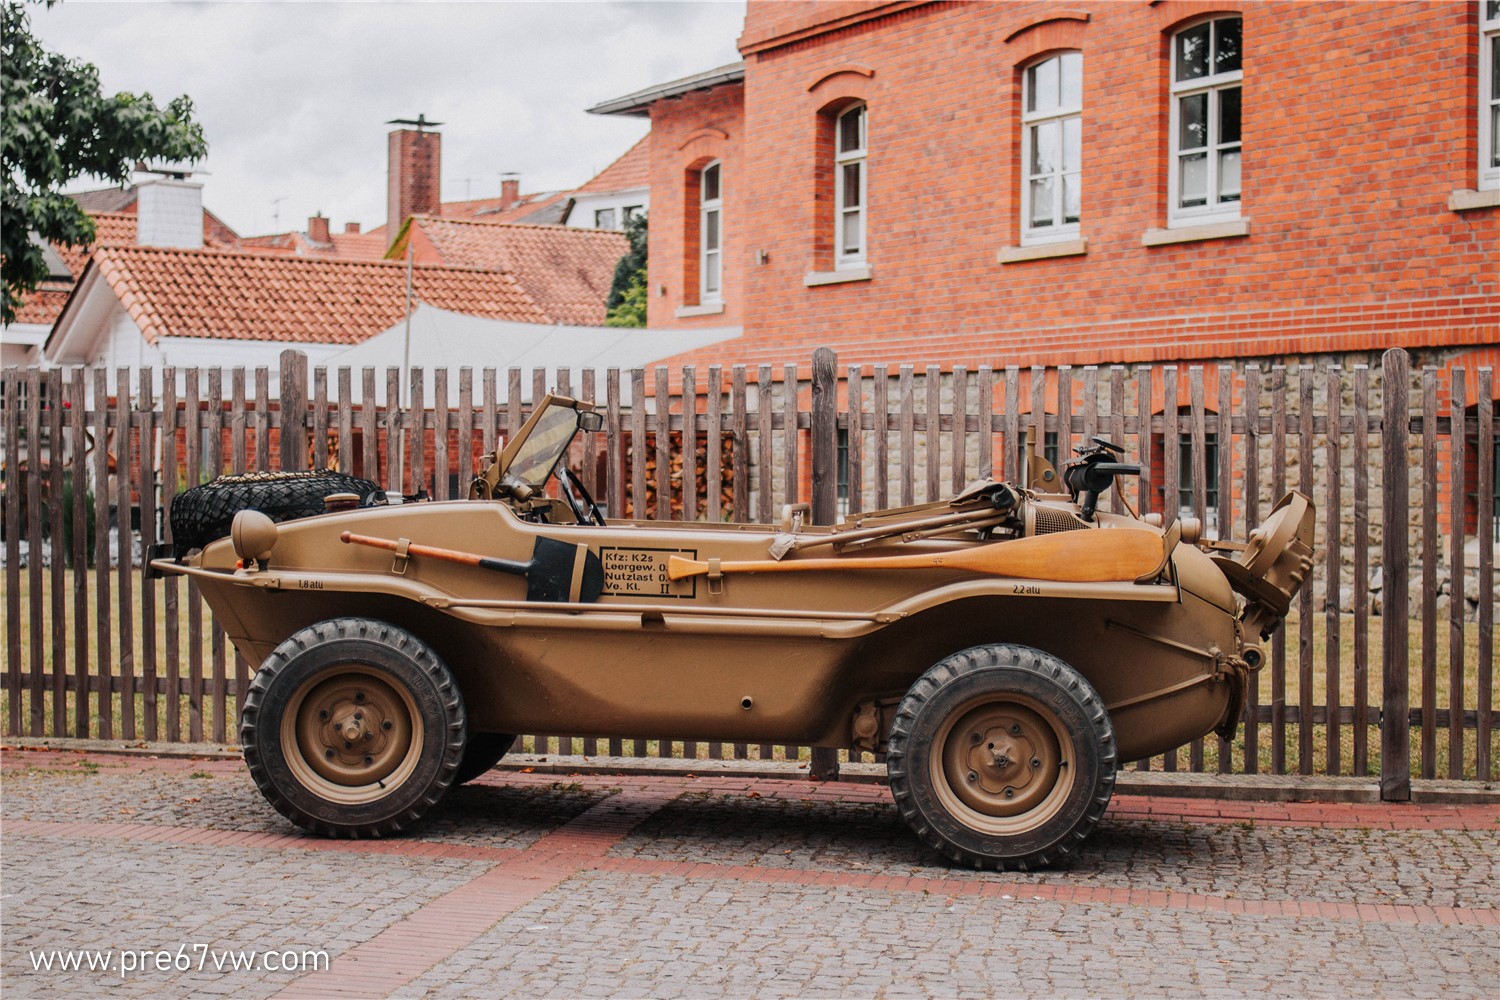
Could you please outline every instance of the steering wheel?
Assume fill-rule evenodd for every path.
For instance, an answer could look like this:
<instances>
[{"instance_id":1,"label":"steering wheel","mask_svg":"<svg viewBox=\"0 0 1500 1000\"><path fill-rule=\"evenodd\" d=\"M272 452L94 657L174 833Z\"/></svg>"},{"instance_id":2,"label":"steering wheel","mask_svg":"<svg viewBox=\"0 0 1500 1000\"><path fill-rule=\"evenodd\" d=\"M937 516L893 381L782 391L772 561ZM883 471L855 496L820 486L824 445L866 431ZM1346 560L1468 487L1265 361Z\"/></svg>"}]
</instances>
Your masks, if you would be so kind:
<instances>
[{"instance_id":1,"label":"steering wheel","mask_svg":"<svg viewBox=\"0 0 1500 1000\"><path fill-rule=\"evenodd\" d=\"M605 520L599 508L580 480L563 464L558 464L556 474L561 491L565 500L574 514L578 524L604 526Z\"/></svg>"}]
</instances>

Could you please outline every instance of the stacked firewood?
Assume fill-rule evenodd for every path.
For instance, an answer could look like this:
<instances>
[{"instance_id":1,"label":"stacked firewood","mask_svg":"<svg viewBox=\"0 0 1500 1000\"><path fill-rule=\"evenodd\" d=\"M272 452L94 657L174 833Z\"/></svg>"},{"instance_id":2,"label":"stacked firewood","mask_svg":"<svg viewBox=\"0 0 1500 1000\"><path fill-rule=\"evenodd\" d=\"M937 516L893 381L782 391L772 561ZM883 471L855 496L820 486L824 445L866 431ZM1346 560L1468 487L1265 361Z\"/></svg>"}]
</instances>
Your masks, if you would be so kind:
<instances>
[{"instance_id":1,"label":"stacked firewood","mask_svg":"<svg viewBox=\"0 0 1500 1000\"><path fill-rule=\"evenodd\" d=\"M683 445L681 431L671 431L668 442L670 494L665 511L661 506L657 493L657 433L648 431L642 444L642 454L646 483L644 502L638 509L632 494L633 469L636 460L635 443L629 436L626 440L624 484L628 517L680 520L684 519L683 470ZM733 469L734 444L732 435L722 435L719 440L720 458L720 473L716 486L719 491L721 520L734 520L734 492ZM695 470L697 505L696 520L707 517L709 489L707 474L709 438L698 436L695 443Z\"/></svg>"}]
</instances>

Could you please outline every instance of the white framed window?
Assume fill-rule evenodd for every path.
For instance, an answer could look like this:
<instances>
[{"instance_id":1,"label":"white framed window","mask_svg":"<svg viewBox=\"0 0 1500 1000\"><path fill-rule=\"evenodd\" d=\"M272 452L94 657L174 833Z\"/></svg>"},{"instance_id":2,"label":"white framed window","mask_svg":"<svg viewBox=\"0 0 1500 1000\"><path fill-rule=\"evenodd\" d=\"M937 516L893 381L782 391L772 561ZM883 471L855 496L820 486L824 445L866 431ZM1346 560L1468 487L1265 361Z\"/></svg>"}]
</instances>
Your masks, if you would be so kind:
<instances>
[{"instance_id":1,"label":"white framed window","mask_svg":"<svg viewBox=\"0 0 1500 1000\"><path fill-rule=\"evenodd\" d=\"M1481 190L1500 190L1500 0L1480 0L1479 37L1479 95L1478 108L1479 118L1478 139L1479 155L1477 188Z\"/></svg>"},{"instance_id":2,"label":"white framed window","mask_svg":"<svg viewBox=\"0 0 1500 1000\"><path fill-rule=\"evenodd\" d=\"M612 230L617 228L616 223L616 210L612 208L594 210L594 228L601 230Z\"/></svg>"},{"instance_id":3,"label":"white framed window","mask_svg":"<svg viewBox=\"0 0 1500 1000\"><path fill-rule=\"evenodd\" d=\"M700 268L700 303L717 302L722 301L722 177L721 162L715 161L703 168L700 175Z\"/></svg>"},{"instance_id":4,"label":"white framed window","mask_svg":"<svg viewBox=\"0 0 1500 1000\"><path fill-rule=\"evenodd\" d=\"M1193 225L1239 217L1241 194L1241 72L1242 18L1233 16L1199 22L1175 34L1172 41L1169 187L1168 226Z\"/></svg>"},{"instance_id":5,"label":"white framed window","mask_svg":"<svg viewBox=\"0 0 1500 1000\"><path fill-rule=\"evenodd\" d=\"M867 152L867 110L865 104L857 104L842 112L835 121L835 267L862 266L866 260Z\"/></svg>"},{"instance_id":6,"label":"white framed window","mask_svg":"<svg viewBox=\"0 0 1500 1000\"><path fill-rule=\"evenodd\" d=\"M1032 245L1078 238L1080 227L1082 53L1075 51L1052 56L1025 69L1023 77L1021 212L1021 245Z\"/></svg>"},{"instance_id":7,"label":"white framed window","mask_svg":"<svg viewBox=\"0 0 1500 1000\"><path fill-rule=\"evenodd\" d=\"M622 221L627 224L636 218L644 214L644 208L640 205L626 205L622 211Z\"/></svg>"}]
</instances>

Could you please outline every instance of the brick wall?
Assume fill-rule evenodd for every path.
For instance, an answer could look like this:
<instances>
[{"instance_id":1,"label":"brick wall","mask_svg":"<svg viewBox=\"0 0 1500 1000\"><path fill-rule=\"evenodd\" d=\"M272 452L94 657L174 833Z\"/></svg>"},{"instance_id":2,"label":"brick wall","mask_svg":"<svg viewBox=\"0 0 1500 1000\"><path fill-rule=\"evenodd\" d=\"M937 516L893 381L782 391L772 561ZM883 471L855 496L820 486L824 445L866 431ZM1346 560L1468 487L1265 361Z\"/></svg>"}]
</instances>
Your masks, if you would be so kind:
<instances>
[{"instance_id":1,"label":"brick wall","mask_svg":"<svg viewBox=\"0 0 1500 1000\"><path fill-rule=\"evenodd\" d=\"M683 180L689 135L718 128L733 158L725 190L726 313L714 323L744 322L746 337L691 361L776 362L827 344L844 360L996 365L1123 363L1358 351L1392 346L1493 345L1500 337L1500 208L1451 212L1448 194L1475 185L1475 4L1244 4L1244 215L1250 235L1147 247L1142 234L1165 226L1169 39L1184 22L1232 4L1168 3L890 5L863 21L855 4L825 33L807 36L815 8L751 4L744 39L751 39L744 83L653 107L652 286L651 325L680 326ZM1026 62L1061 48L1080 48L1084 61L1082 255L1002 264L996 255L1018 237L1020 79ZM804 279L827 255L827 185L819 183L818 115L853 97L869 104L869 281L806 287Z\"/></svg>"}]
</instances>

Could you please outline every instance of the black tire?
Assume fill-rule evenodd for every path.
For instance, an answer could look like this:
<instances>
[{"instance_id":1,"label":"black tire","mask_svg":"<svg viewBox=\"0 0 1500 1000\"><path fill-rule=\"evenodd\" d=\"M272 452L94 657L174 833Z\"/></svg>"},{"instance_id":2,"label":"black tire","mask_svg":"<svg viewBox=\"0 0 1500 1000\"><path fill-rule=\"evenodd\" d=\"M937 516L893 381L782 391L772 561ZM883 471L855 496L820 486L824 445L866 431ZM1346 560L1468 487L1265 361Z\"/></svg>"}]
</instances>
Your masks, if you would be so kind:
<instances>
[{"instance_id":1,"label":"black tire","mask_svg":"<svg viewBox=\"0 0 1500 1000\"><path fill-rule=\"evenodd\" d=\"M251 775L268 801L293 823L311 831L333 837L378 837L397 833L417 822L454 784L467 741L466 716L461 695L444 663L429 646L401 628L369 619L339 617L302 629L278 646L252 680L241 719L240 737Z\"/></svg>"},{"instance_id":2,"label":"black tire","mask_svg":"<svg viewBox=\"0 0 1500 1000\"><path fill-rule=\"evenodd\" d=\"M325 497L337 493L354 493L362 508L386 503L384 491L373 481L329 470L297 472L260 472L220 477L177 494L172 501L170 518L175 556L179 557L214 540L228 535L234 515L245 509L259 510L279 522L325 513Z\"/></svg>"},{"instance_id":3,"label":"black tire","mask_svg":"<svg viewBox=\"0 0 1500 1000\"><path fill-rule=\"evenodd\" d=\"M517 739L516 735L473 732L469 734L463 757L459 765L454 784L459 785L465 784L485 774L509 752Z\"/></svg>"},{"instance_id":4,"label":"black tire","mask_svg":"<svg viewBox=\"0 0 1500 1000\"><path fill-rule=\"evenodd\" d=\"M887 763L891 792L902 815L923 842L961 864L978 869L1027 870L1054 864L1078 847L1103 815L1113 792L1118 757L1113 729L1100 697L1084 677L1057 657L1029 647L997 644L972 647L939 661L918 679L900 703L889 740Z\"/></svg>"}]
</instances>

